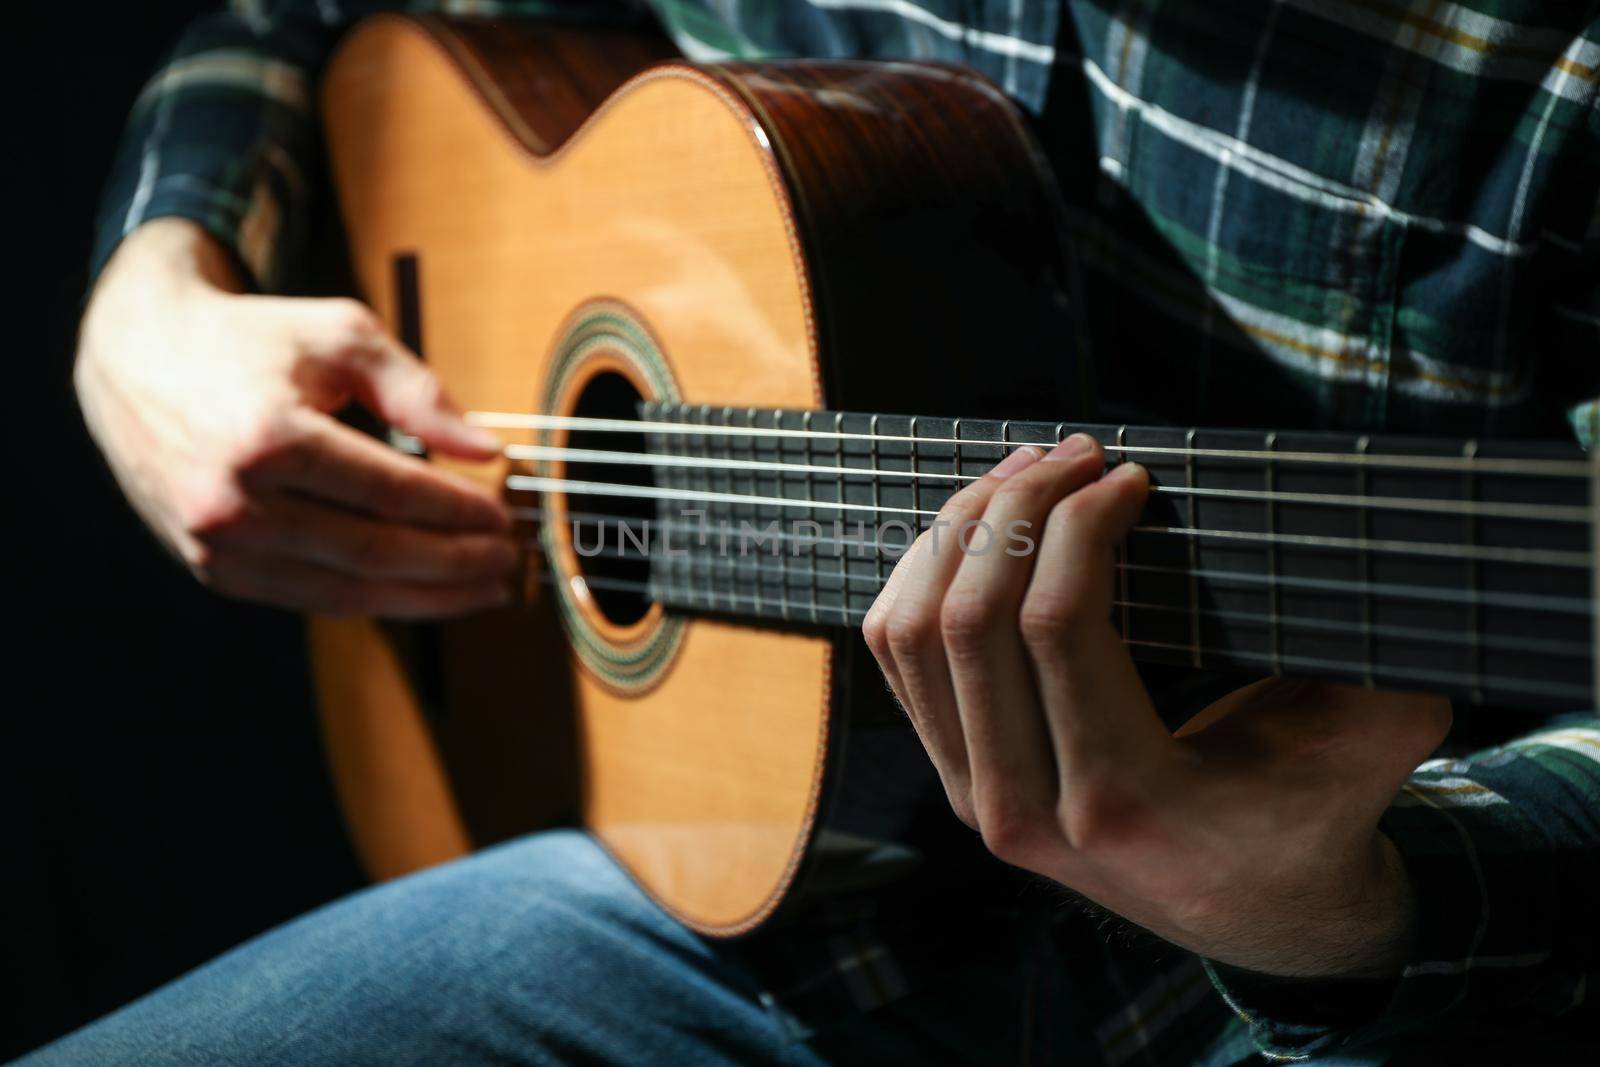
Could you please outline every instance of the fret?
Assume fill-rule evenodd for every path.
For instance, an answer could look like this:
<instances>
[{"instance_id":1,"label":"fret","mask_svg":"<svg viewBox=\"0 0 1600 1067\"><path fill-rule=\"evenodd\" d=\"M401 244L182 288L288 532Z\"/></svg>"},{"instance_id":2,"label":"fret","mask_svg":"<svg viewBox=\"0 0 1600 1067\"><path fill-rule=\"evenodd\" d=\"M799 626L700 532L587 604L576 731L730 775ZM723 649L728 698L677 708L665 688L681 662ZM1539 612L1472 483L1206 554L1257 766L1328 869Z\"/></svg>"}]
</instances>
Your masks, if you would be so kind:
<instances>
[{"instance_id":1,"label":"fret","mask_svg":"<svg viewBox=\"0 0 1600 1067\"><path fill-rule=\"evenodd\" d=\"M1484 671L1480 607L1475 597L1468 605L1468 659L1471 664L1471 691L1474 702L1483 702L1482 682ZM1479 522L1477 516L1469 511L1464 517L1467 530L1467 544L1475 548L1480 542ZM1468 576L1467 589L1476 593L1481 587L1480 573L1477 560L1469 557L1466 563ZM1466 501L1476 501L1478 493L1474 467L1469 464L1464 473ZM1478 446L1476 440L1469 440L1462 447L1463 458L1471 461L1477 458Z\"/></svg>"},{"instance_id":2,"label":"fret","mask_svg":"<svg viewBox=\"0 0 1600 1067\"><path fill-rule=\"evenodd\" d=\"M731 508L724 514L708 515L713 536L717 537L717 549L710 553L709 574L710 584L716 595L731 596L738 585L728 561L728 553L722 551L726 541L726 515L734 514ZM714 462L733 458L730 448L730 438L725 434L718 434L714 441L706 441L707 466L713 468L706 471L706 483L717 493L725 493L733 497L733 470L723 466L719 475ZM706 426L718 426L712 415L712 406L706 404ZM723 589L723 571L726 571L726 589ZM726 488L718 489L718 477ZM724 417L719 426L725 426L729 423Z\"/></svg>"},{"instance_id":3,"label":"fret","mask_svg":"<svg viewBox=\"0 0 1600 1067\"><path fill-rule=\"evenodd\" d=\"M736 503L729 507L727 516L719 524L719 556L730 564L728 571L729 593L737 591L739 583L736 572L731 565L730 535L737 535L739 521L743 513L741 507ZM735 441L733 435L723 435L722 454L725 460L731 461L734 457ZM735 410L730 404L721 409L721 425L728 427L735 426ZM743 486L737 480L730 463L726 484L730 495L737 495Z\"/></svg>"},{"instance_id":4,"label":"fret","mask_svg":"<svg viewBox=\"0 0 1600 1067\"><path fill-rule=\"evenodd\" d=\"M1362 627L1361 631L1364 654L1363 661L1363 682L1368 689L1376 688L1374 676L1374 648L1371 561L1370 556L1364 552L1357 554L1357 564L1359 577ZM1359 519L1359 536L1364 542L1371 539L1371 516L1369 508L1363 505L1358 509ZM1358 481L1358 496L1366 498L1370 495L1368 467L1364 464L1357 464L1356 469ZM1363 435L1357 438L1355 445L1356 454L1365 456L1371 442L1368 436Z\"/></svg>"},{"instance_id":5,"label":"fret","mask_svg":"<svg viewBox=\"0 0 1600 1067\"><path fill-rule=\"evenodd\" d=\"M883 469L880 456L879 439L879 415L872 414L869 421L869 466L875 471ZM875 593L881 590L886 582L885 566L887 554L879 549L874 549L873 554L875 584ZM880 479L875 476L869 478L871 489L871 503L876 508L881 507ZM874 521L874 542L881 542L883 538L882 525Z\"/></svg>"},{"instance_id":6,"label":"fret","mask_svg":"<svg viewBox=\"0 0 1600 1067\"><path fill-rule=\"evenodd\" d=\"M678 518L685 521L683 532L684 537L683 554L680 558L680 572L682 581L691 589L694 584L694 562L692 558L693 532L683 514L684 510L680 503L678 510ZM682 486L686 489L692 490L694 486L694 474L691 469L685 468L678 473ZM685 456L693 454L694 442L692 437L686 435L680 443L682 452ZM692 421L692 417L686 413L685 421Z\"/></svg>"},{"instance_id":7,"label":"fret","mask_svg":"<svg viewBox=\"0 0 1600 1067\"><path fill-rule=\"evenodd\" d=\"M1121 636L1126 641L1132 641L1130 609L1129 578L1128 565L1132 563L1128 550L1128 537L1124 535L1117 548L1115 555L1115 561L1119 566L1118 574L1121 606ZM1127 427L1124 425L1117 428L1115 440L1119 450L1116 466L1128 461L1125 443Z\"/></svg>"},{"instance_id":8,"label":"fret","mask_svg":"<svg viewBox=\"0 0 1600 1067\"><path fill-rule=\"evenodd\" d=\"M1004 420L1001 425L999 442L1000 446L1000 457L1002 460L1009 455L1011 446L1010 435L1011 420Z\"/></svg>"},{"instance_id":9,"label":"fret","mask_svg":"<svg viewBox=\"0 0 1600 1067\"><path fill-rule=\"evenodd\" d=\"M664 574L664 580L669 586L680 580L687 580L688 559L681 552L671 558ZM665 471L657 471L658 478L674 489L684 489L688 487L688 475L685 470L674 469ZM683 533L678 527L682 511L674 515L671 502L664 499L660 504L660 511L667 516L667 521L672 524L668 530L668 548L672 545L673 535ZM665 438L665 448L670 454L678 455L686 444L686 439L674 435ZM685 550L689 547L685 544L679 547Z\"/></svg>"},{"instance_id":10,"label":"fret","mask_svg":"<svg viewBox=\"0 0 1600 1067\"><path fill-rule=\"evenodd\" d=\"M751 586L754 612L758 615L763 614L762 581L759 571ZM747 488L751 496L761 496L758 474L753 466L750 470ZM746 458L753 463L758 459L755 436L748 436L746 440ZM756 416L756 408L745 408L744 424L746 428L753 428ZM760 506L750 503L748 519L754 525L760 521ZM744 547L741 539L741 552ZM780 551L780 562L783 555Z\"/></svg>"},{"instance_id":11,"label":"fret","mask_svg":"<svg viewBox=\"0 0 1600 1067\"><path fill-rule=\"evenodd\" d=\"M810 622L819 623L819 588L817 570L817 554L819 546L815 538L811 544L811 555L809 571L809 608ZM806 411L802 420L802 427L807 433L803 439L804 447L803 463L809 468L816 465L814 461L812 428L813 412ZM804 476L807 490L806 499L813 501L819 500L816 493L815 473L808 469ZM816 508L806 510L807 518L816 525Z\"/></svg>"},{"instance_id":12,"label":"fret","mask_svg":"<svg viewBox=\"0 0 1600 1067\"><path fill-rule=\"evenodd\" d=\"M682 557L682 580L693 597L697 598L702 594L697 586L696 573L697 563L693 549L696 535L691 521L684 513L686 508L679 502L678 514L684 525L684 553ZM696 485L697 469L685 467L681 473L682 482L686 489L693 491ZM686 435L682 442L682 453L686 456L696 455L697 443L693 435ZM693 411L685 411L684 422L692 424L694 420ZM695 606L692 599L691 606Z\"/></svg>"},{"instance_id":13,"label":"fret","mask_svg":"<svg viewBox=\"0 0 1600 1067\"><path fill-rule=\"evenodd\" d=\"M954 440L953 449L953 463L952 472L958 476L964 474L961 447L961 436L962 420L958 417L954 422L951 436ZM934 521L934 517L926 517L918 516L919 522L925 518L930 523ZM947 495L945 501L949 500Z\"/></svg>"},{"instance_id":14,"label":"fret","mask_svg":"<svg viewBox=\"0 0 1600 1067\"><path fill-rule=\"evenodd\" d=\"M706 536L706 518L700 517L683 532L688 540L688 572L686 576L695 593L706 600L706 609L715 608L706 593L706 584L699 579L702 563L698 556L703 554L694 551L694 545L701 544L702 537ZM706 484L706 468L703 463L686 470L686 484L694 491L702 490ZM706 450L706 439L700 435L690 435L683 448L684 456L702 456ZM697 426L699 419L699 408L693 408L686 419L690 426Z\"/></svg>"},{"instance_id":15,"label":"fret","mask_svg":"<svg viewBox=\"0 0 1600 1067\"><path fill-rule=\"evenodd\" d=\"M922 473L919 460L918 433L918 418L914 415L910 418L908 434L911 439L909 451L909 468L914 476L911 480L911 493L914 525L919 522L922 509L920 488L922 480L914 475Z\"/></svg>"},{"instance_id":16,"label":"fret","mask_svg":"<svg viewBox=\"0 0 1600 1067\"><path fill-rule=\"evenodd\" d=\"M676 557L669 555L658 576L655 566L651 570L651 580L653 587L658 581L667 586L671 585L680 562ZM664 499L658 502L657 515L665 525L665 535L667 539L664 546L670 554L673 544L672 539L675 529L672 523L671 503ZM683 474L680 470L655 468L655 481L670 489L679 489ZM680 443L676 437L662 434L660 438L662 453L670 455L676 454L676 446Z\"/></svg>"},{"instance_id":17,"label":"fret","mask_svg":"<svg viewBox=\"0 0 1600 1067\"><path fill-rule=\"evenodd\" d=\"M719 587L720 577L719 563L726 561L721 553L713 549L707 568L707 579L713 599L726 595L728 610L733 610L733 583L730 573L729 588L725 595ZM715 491L717 475L713 469L715 459L722 458L715 450L721 448L726 456L728 435L708 435L705 452L707 462L706 483ZM719 546L725 521L724 505L716 504L706 510L707 537L717 536ZM703 407L702 425L714 426L712 406L706 403ZM723 471L729 483L728 494L732 495L731 472Z\"/></svg>"},{"instance_id":18,"label":"fret","mask_svg":"<svg viewBox=\"0 0 1600 1067\"><path fill-rule=\"evenodd\" d=\"M1263 450L1269 454L1264 465L1265 486L1268 496L1265 501L1266 513L1266 532L1268 536L1266 552L1268 584L1270 642L1272 671L1274 675L1282 675L1282 637L1280 621L1280 591L1278 581L1279 568L1276 542L1271 539L1277 532L1277 503L1275 497L1275 465L1271 455L1276 449L1277 433L1271 432L1266 435ZM1363 547L1358 553L1366 552Z\"/></svg>"},{"instance_id":19,"label":"fret","mask_svg":"<svg viewBox=\"0 0 1600 1067\"><path fill-rule=\"evenodd\" d=\"M708 610L716 611L716 596L714 570L715 558L713 553L700 553L708 557L705 563L704 593ZM696 541L701 547L705 547L713 504L703 509ZM697 443L699 458L711 459L711 434L701 434ZM714 491L713 476L708 466L702 466L699 472L707 491ZM710 405L702 405L698 410L698 425L708 427L710 420Z\"/></svg>"},{"instance_id":20,"label":"fret","mask_svg":"<svg viewBox=\"0 0 1600 1067\"><path fill-rule=\"evenodd\" d=\"M1189 566L1188 584L1189 604L1189 633L1192 652L1191 666L1197 669L1202 667L1199 603L1198 557L1199 538L1186 538L1187 543ZM1195 429L1189 428L1185 435L1185 448L1189 450L1184 459L1186 486L1191 489L1196 488L1194 448ZM1192 494L1187 497L1189 527L1198 529L1198 497Z\"/></svg>"},{"instance_id":21,"label":"fret","mask_svg":"<svg viewBox=\"0 0 1600 1067\"><path fill-rule=\"evenodd\" d=\"M780 594L780 604L782 617L786 622L791 619L791 602L789 590L789 552L780 550L779 557L783 560L782 568L785 572ZM785 474L780 471L775 480L775 497L787 497L787 485ZM773 411L773 428L779 430L783 428L782 411ZM781 465L783 458L783 440L779 439L775 452L776 457Z\"/></svg>"},{"instance_id":22,"label":"fret","mask_svg":"<svg viewBox=\"0 0 1600 1067\"><path fill-rule=\"evenodd\" d=\"M644 520L645 537L654 537L663 521L663 503L657 500L649 517ZM647 589L646 594L651 600L658 600L656 570L653 559L645 572ZM646 431L644 435L644 449L648 452L655 453L662 451L659 431ZM655 419L655 405L649 401L641 401L638 410L641 420L649 422ZM653 468L650 473L651 480L649 484L658 485L660 480L658 472ZM628 543L619 527L619 547ZM647 541L647 550L654 553L654 541Z\"/></svg>"},{"instance_id":23,"label":"fret","mask_svg":"<svg viewBox=\"0 0 1600 1067\"><path fill-rule=\"evenodd\" d=\"M846 546L842 542L844 535L842 513L836 512L834 522L835 538L840 542L831 546L836 554L840 581L840 593L839 620L842 625L848 622L847 609L849 605ZM836 412L834 419L834 443L835 465L840 471L837 475L837 502L846 503L846 497L844 440L842 427L844 416L842 412ZM872 478L875 484L878 478Z\"/></svg>"}]
</instances>

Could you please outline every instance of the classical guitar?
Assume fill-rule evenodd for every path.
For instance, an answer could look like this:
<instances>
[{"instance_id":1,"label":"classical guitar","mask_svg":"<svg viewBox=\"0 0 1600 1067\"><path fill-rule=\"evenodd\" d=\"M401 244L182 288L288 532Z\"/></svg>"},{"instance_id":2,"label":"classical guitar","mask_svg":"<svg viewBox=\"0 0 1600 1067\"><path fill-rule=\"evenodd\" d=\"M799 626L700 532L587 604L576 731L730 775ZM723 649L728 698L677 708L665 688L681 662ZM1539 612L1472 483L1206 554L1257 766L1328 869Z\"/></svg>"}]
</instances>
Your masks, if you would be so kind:
<instances>
[{"instance_id":1,"label":"classical guitar","mask_svg":"<svg viewBox=\"0 0 1600 1067\"><path fill-rule=\"evenodd\" d=\"M499 487L519 517L531 551L521 606L441 626L396 628L364 620L312 620L314 662L330 759L358 848L375 876L397 874L543 823L580 819L657 901L698 931L729 936L753 929L803 893L838 890L917 861L921 830L948 816L910 730L892 707L854 631L903 545L953 491L1016 446L1087 428L1114 462L1138 460L1154 478L1148 510L1118 553L1115 622L1135 657L1157 663L1441 691L1464 702L1532 707L1593 706L1596 469L1574 445L1109 425L1087 422L1071 352L1073 275L1050 174L1024 123L994 86L956 67L851 62L688 65L649 37L383 15L359 25L339 48L322 84L331 165L357 290L435 370L473 418L509 441L502 463L462 471Z\"/></svg>"}]
</instances>

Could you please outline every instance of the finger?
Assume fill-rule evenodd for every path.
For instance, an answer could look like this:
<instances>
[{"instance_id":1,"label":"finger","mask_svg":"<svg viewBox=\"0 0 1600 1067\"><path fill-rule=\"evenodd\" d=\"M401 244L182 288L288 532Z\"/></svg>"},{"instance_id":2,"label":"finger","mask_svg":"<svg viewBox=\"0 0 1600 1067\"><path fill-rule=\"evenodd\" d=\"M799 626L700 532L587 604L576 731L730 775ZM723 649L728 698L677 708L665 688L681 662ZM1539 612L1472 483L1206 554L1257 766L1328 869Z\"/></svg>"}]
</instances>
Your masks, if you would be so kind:
<instances>
[{"instance_id":1,"label":"finger","mask_svg":"<svg viewBox=\"0 0 1600 1067\"><path fill-rule=\"evenodd\" d=\"M1111 624L1114 550L1140 515L1148 489L1148 476L1138 464L1125 463L1052 507L1038 546L1038 558L1024 597L1020 618L1021 632L1033 663L1064 790L1090 780L1094 771L1114 766L1125 778L1141 774L1142 762L1171 751L1171 737L1154 710L1125 646Z\"/></svg>"},{"instance_id":2,"label":"finger","mask_svg":"<svg viewBox=\"0 0 1600 1067\"><path fill-rule=\"evenodd\" d=\"M250 519L221 531L216 541L234 544L250 552L311 562L348 576L372 580L388 579L443 584L478 584L508 577L517 564L518 552L510 538L502 534L445 532L354 514L312 499L276 494L256 508Z\"/></svg>"},{"instance_id":3,"label":"finger","mask_svg":"<svg viewBox=\"0 0 1600 1067\"><path fill-rule=\"evenodd\" d=\"M1094 439L1080 434L1067 439L1038 463L1011 477L993 493L984 512L987 544L971 545L960 561L941 610L941 625L970 769L972 804L989 845L1002 855L1027 846L1014 838L1015 828L1046 825L1055 805L1059 780L1049 734L1020 627L1021 606L1034 566L1034 541L1051 509L1065 497L1095 480L1103 468L1103 454Z\"/></svg>"},{"instance_id":4,"label":"finger","mask_svg":"<svg viewBox=\"0 0 1600 1067\"><path fill-rule=\"evenodd\" d=\"M285 445L256 464L248 478L258 488L295 490L370 516L443 529L495 531L509 527L509 517L503 504L479 486L391 448L316 411L298 408L287 417L292 425Z\"/></svg>"},{"instance_id":5,"label":"finger","mask_svg":"<svg viewBox=\"0 0 1600 1067\"><path fill-rule=\"evenodd\" d=\"M970 804L970 772L939 621L944 594L961 560L959 538L967 524L980 518L991 495L1005 479L1037 462L1041 452L1026 447L1011 454L984 477L955 493L941 510L934 524L917 539L920 544L897 571L905 571L896 585L884 625L884 644L900 682L903 700L958 815L971 826L976 824Z\"/></svg>"},{"instance_id":6,"label":"finger","mask_svg":"<svg viewBox=\"0 0 1600 1067\"><path fill-rule=\"evenodd\" d=\"M362 306L344 301L323 301L327 317L317 325L313 343L319 344L332 366L348 378L348 386L362 405L389 423L418 438L431 449L460 458L487 461L500 455L504 444L491 431L466 423L436 375L384 329L378 319Z\"/></svg>"},{"instance_id":7,"label":"finger","mask_svg":"<svg viewBox=\"0 0 1600 1067\"><path fill-rule=\"evenodd\" d=\"M915 566L914 559L920 547L927 547L920 537L906 549L864 617L862 625L864 638L898 703L909 712L909 703L902 679L887 641L887 622L898 594L898 589Z\"/></svg>"},{"instance_id":8,"label":"finger","mask_svg":"<svg viewBox=\"0 0 1600 1067\"><path fill-rule=\"evenodd\" d=\"M904 550L879 593L863 619L863 633L866 641L898 702L909 713L909 704L903 681L887 641L887 623L901 587L909 574L913 574L919 565L914 560L919 552L927 550L928 541L920 536ZM881 552L882 532L880 528L879 537Z\"/></svg>"},{"instance_id":9,"label":"finger","mask_svg":"<svg viewBox=\"0 0 1600 1067\"><path fill-rule=\"evenodd\" d=\"M494 581L450 585L356 578L303 560L252 554L232 556L208 574L208 584L226 595L294 610L329 615L358 615L410 620L449 618L505 605L512 599L506 582Z\"/></svg>"}]
</instances>

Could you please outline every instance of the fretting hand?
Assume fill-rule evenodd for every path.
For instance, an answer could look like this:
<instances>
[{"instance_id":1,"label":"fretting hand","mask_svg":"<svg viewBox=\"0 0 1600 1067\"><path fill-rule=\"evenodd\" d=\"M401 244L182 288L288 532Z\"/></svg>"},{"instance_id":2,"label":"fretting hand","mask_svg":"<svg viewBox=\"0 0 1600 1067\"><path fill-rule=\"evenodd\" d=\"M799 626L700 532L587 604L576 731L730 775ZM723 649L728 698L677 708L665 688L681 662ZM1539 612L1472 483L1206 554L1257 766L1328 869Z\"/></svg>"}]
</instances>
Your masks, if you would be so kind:
<instances>
[{"instance_id":1,"label":"fretting hand","mask_svg":"<svg viewBox=\"0 0 1600 1067\"><path fill-rule=\"evenodd\" d=\"M446 616L503 603L516 556L504 507L491 493L342 426L329 414L353 399L444 455L483 461L498 455L497 439L462 422L431 373L383 330L371 312L354 301L240 296L234 273L219 245L192 222L163 218L146 224L127 237L105 270L85 315L75 369L76 390L89 427L123 490L144 521L201 581L227 594L301 610L408 617Z\"/></svg>"},{"instance_id":2,"label":"fretting hand","mask_svg":"<svg viewBox=\"0 0 1600 1067\"><path fill-rule=\"evenodd\" d=\"M1129 655L1111 624L1114 548L1139 516L1149 485L1142 467L1124 463L1103 476L1104 453L1091 439L1077 435L1047 455L1023 448L952 497L940 514L939 534L924 533L899 564L863 623L868 643L929 752L957 814L1003 860L1053 879L1176 944L1227 963L1272 974L1385 976L1399 972L1412 920L1408 882L1397 853L1376 824L1410 772L1438 745L1450 725L1450 705L1443 698L1272 679L1233 692L1173 736L1159 719ZM963 551L956 532L979 518L994 532ZM1026 530L1032 552L1002 534Z\"/></svg>"}]
</instances>

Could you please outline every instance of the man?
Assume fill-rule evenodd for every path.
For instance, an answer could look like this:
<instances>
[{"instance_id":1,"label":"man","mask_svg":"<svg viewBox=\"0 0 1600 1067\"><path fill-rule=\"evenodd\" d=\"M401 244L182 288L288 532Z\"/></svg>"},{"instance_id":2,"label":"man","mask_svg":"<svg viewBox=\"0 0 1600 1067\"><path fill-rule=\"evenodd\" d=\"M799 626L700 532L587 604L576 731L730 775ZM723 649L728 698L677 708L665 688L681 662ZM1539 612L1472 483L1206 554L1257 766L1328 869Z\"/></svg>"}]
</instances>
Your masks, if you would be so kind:
<instances>
[{"instance_id":1,"label":"man","mask_svg":"<svg viewBox=\"0 0 1600 1067\"><path fill-rule=\"evenodd\" d=\"M936 765L955 810L1001 859L1061 884L1138 927L1107 940L1083 910L1020 904L949 974L885 950L870 929L803 980L780 976L772 954L702 942L656 911L584 836L546 833L362 894L265 936L40 1054L40 1062L454 1063L459 1062L1022 1062L1212 1064L1318 1057L1325 1062L1581 1062L1592 978L1600 976L1600 726L1590 714L1548 724L1478 756L1423 764L1449 730L1449 706L1435 698L1269 681L1230 694L1173 736L1109 627L1110 551L1145 494L1136 465L1102 479L1099 446L1073 438L1047 455L1023 449L949 502L946 519L1035 523L1037 554L969 556L919 541L871 611L865 635ZM803 53L958 59L986 71L1033 115L1057 166L1092 297L1081 310L1105 401L1187 421L1554 432L1563 418L1592 443L1600 411L1587 390L1600 349L1600 5L1396 3L984 3L817 0L742 6L659 0L653 10L690 56ZM497 604L514 558L496 500L339 427L328 414L353 398L443 453L486 459L498 444L462 423L429 374L354 303L245 294L293 285L312 153L309 81L353 4L250 4L197 24L140 100L109 194L75 380L90 427L138 512L201 579L223 592L301 609L433 618ZM627 18L599 4L497 4L498 13Z\"/></svg>"}]
</instances>

